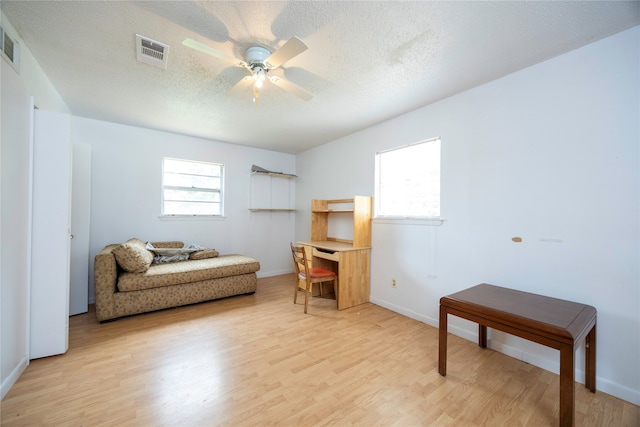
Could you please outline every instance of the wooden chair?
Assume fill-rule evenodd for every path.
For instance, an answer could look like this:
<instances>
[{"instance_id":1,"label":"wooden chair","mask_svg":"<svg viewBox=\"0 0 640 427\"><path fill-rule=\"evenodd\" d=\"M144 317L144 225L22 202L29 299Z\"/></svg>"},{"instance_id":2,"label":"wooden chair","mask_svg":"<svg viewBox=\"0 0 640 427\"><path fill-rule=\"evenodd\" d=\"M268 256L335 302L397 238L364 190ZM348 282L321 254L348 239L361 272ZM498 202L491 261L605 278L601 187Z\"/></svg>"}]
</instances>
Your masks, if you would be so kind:
<instances>
[{"instance_id":1,"label":"wooden chair","mask_svg":"<svg viewBox=\"0 0 640 427\"><path fill-rule=\"evenodd\" d=\"M312 290L312 284L319 283L321 288L323 283L332 281L337 302L338 295L337 282L337 277L336 273L327 269L320 267L309 267L309 263L303 246L298 246L290 243L293 258L296 272L296 278L294 290L294 304L297 303L297 298L300 287L299 284L301 279L305 281L305 300L304 313L307 313L309 295Z\"/></svg>"}]
</instances>

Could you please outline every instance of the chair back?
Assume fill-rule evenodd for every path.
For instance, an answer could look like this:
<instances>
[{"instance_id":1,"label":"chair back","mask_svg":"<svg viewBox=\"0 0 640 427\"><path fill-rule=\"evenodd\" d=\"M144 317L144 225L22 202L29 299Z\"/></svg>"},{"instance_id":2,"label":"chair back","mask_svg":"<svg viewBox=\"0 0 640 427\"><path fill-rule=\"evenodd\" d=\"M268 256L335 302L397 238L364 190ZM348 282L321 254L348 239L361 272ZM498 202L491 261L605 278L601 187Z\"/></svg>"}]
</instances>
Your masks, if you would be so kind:
<instances>
[{"instance_id":1,"label":"chair back","mask_svg":"<svg viewBox=\"0 0 640 427\"><path fill-rule=\"evenodd\" d=\"M290 244L293 258L296 271L296 275L299 276L301 271L301 266L303 271L308 271L308 264L305 251L303 246L298 246L291 243Z\"/></svg>"},{"instance_id":2,"label":"chair back","mask_svg":"<svg viewBox=\"0 0 640 427\"><path fill-rule=\"evenodd\" d=\"M322 298L322 283L332 281L337 304L338 298L337 273L322 267L310 267L304 246L300 246L290 243L293 258L296 272L296 277L294 291L294 304L296 304L299 287L302 280L305 282L305 304L304 313L307 313L308 302L313 283L320 283L320 295Z\"/></svg>"}]
</instances>

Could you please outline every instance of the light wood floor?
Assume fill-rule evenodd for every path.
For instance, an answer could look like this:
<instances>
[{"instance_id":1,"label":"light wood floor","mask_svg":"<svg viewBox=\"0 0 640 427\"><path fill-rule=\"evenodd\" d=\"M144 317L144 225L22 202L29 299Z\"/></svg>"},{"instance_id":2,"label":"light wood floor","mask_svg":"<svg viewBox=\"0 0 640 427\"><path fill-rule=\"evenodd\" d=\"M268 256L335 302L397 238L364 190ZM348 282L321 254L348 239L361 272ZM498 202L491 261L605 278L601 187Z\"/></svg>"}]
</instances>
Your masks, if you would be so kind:
<instances>
[{"instance_id":1,"label":"light wood floor","mask_svg":"<svg viewBox=\"0 0 640 427\"><path fill-rule=\"evenodd\" d=\"M260 279L256 294L130 317L99 325L93 312L70 318L70 347L67 354L33 361L1 403L1 425L48 426L332 426L517 426L558 426L559 376L490 350L481 350L477 344L450 335L447 378L437 373L438 330L370 303L339 312L335 308L335 300L312 298L307 316L303 314L302 297L295 306L292 301L293 274ZM640 426L640 408L601 392L593 393L576 383L576 426Z\"/></svg>"}]
</instances>

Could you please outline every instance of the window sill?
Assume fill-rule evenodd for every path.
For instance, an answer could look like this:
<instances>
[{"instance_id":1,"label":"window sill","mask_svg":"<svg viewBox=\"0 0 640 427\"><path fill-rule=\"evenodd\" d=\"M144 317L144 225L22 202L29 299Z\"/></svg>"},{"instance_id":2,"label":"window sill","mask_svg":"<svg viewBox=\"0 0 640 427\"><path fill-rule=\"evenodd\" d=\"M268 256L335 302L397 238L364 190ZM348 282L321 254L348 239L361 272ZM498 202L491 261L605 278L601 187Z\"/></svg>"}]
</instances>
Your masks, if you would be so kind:
<instances>
[{"instance_id":1,"label":"window sill","mask_svg":"<svg viewBox=\"0 0 640 427\"><path fill-rule=\"evenodd\" d=\"M160 215L158 217L160 221L214 221L225 220L226 218L225 216L211 215Z\"/></svg>"},{"instance_id":2,"label":"window sill","mask_svg":"<svg viewBox=\"0 0 640 427\"><path fill-rule=\"evenodd\" d=\"M380 217L372 219L374 224L384 224L407 225L434 226L442 226L446 219L438 218L419 218L397 217Z\"/></svg>"}]
</instances>

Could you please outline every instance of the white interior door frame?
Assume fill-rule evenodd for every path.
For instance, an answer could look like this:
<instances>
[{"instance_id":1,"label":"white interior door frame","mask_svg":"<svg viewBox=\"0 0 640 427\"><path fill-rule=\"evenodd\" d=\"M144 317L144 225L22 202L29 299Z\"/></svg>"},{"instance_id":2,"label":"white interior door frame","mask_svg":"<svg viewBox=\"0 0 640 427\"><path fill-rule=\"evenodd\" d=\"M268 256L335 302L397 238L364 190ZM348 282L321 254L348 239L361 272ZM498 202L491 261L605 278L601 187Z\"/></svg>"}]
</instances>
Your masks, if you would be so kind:
<instances>
[{"instance_id":1,"label":"white interior door frame","mask_svg":"<svg viewBox=\"0 0 640 427\"><path fill-rule=\"evenodd\" d=\"M71 241L70 276L69 316L88 312L89 274L90 224L91 167L91 145L75 141L73 142L71 220L71 233L73 237Z\"/></svg>"}]
</instances>

